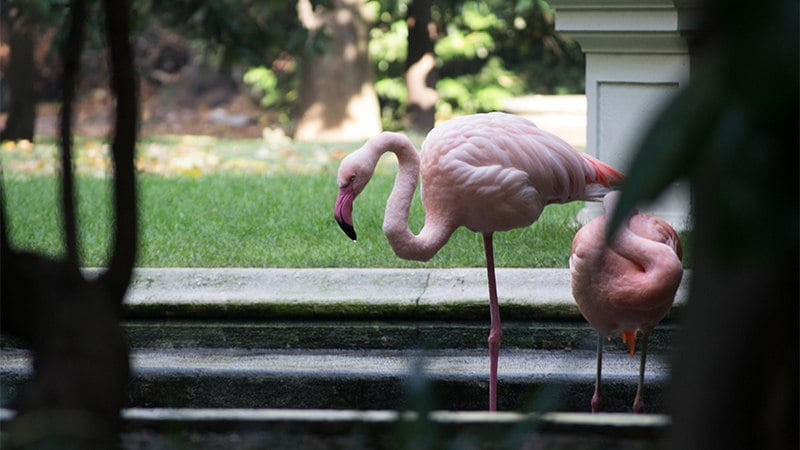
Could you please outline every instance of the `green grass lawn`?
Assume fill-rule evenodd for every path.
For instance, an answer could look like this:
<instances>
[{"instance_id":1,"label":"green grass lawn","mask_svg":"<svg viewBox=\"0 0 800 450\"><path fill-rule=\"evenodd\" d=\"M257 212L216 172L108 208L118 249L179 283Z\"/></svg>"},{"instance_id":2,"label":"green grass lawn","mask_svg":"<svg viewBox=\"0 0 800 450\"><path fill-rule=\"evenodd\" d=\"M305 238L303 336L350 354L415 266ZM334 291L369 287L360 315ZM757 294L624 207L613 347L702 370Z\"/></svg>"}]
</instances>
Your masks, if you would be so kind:
<instances>
[{"instance_id":1,"label":"green grass lawn","mask_svg":"<svg viewBox=\"0 0 800 450\"><path fill-rule=\"evenodd\" d=\"M379 172L355 204L354 220L359 236L358 243L350 241L333 220L333 207L337 191L334 172L326 169L320 173L296 174L235 175L220 173L210 175L166 177L145 174L139 177L140 225L140 251L137 265L141 267L481 267L485 264L480 235L460 228L440 253L430 262L422 263L402 260L394 255L381 230L385 202L393 183L393 171ZM7 176L4 183L8 221L12 245L53 255L61 254L60 215L56 207L57 191L56 177L51 176ZM508 267L566 267L571 240L577 229L571 223L581 203L548 206L539 221L530 228L496 234L496 265ZM109 245L110 198L108 180L83 175L78 181L79 226L83 266L101 266L105 264ZM411 227L416 233L422 225L423 211L417 196L411 212Z\"/></svg>"}]
</instances>

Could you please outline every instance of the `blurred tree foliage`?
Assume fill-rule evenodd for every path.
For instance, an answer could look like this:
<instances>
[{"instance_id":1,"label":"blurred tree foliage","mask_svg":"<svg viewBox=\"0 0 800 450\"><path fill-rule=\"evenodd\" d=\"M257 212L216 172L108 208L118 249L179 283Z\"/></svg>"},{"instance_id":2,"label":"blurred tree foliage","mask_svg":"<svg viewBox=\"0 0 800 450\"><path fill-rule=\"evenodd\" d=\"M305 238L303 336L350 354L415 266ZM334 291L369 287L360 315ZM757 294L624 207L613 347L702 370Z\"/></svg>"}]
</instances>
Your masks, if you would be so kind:
<instances>
[{"instance_id":1,"label":"blurred tree foliage","mask_svg":"<svg viewBox=\"0 0 800 450\"><path fill-rule=\"evenodd\" d=\"M584 88L584 58L577 43L558 35L554 30L554 13L545 0L484 0L476 1L447 0L433 2L431 20L435 42L438 100L437 117L445 118L456 113L471 113L500 109L505 98L526 93L551 94L582 93ZM264 107L279 112L280 121L288 126L295 113L299 87L298 55L307 48L323 53L327 51L326 35L311 37L298 21L296 0L178 0L167 2L139 0L131 3L133 36L138 38L154 27L161 27L186 39L195 56L208 66L215 67L222 73L234 73L244 69L243 79ZM402 129L407 97L404 76L408 51L408 31L407 14L410 0L374 0L369 5L373 13L374 25L370 33L369 51L376 72L376 89L380 98L384 128ZM56 49L62 39L66 2L62 0L1 0L4 12L16 9L27 11L25 18L42 26L61 29L51 44ZM91 27L87 31L87 50L102 49L102 33ZM90 14L98 14L99 1L89 1ZM316 0L313 4L327 4L326 0ZM147 54L149 50L140 48L139 53ZM141 76L149 77L144 69Z\"/></svg>"},{"instance_id":2,"label":"blurred tree foliage","mask_svg":"<svg viewBox=\"0 0 800 450\"><path fill-rule=\"evenodd\" d=\"M559 35L554 30L554 12L544 0L520 0L513 2L498 0L483 0L476 2L447 1L434 3L432 13L437 35L435 46L439 79L436 85L440 98L437 108L437 116L447 117L457 113L472 113L500 109L507 98L526 93L553 94L582 93L584 89L584 57L578 44ZM384 127L390 129L402 128L407 94L404 76L408 46L407 0L382 0L371 3L376 12L375 23L370 34L369 52L376 69L376 87L381 103ZM290 110L297 97L296 66L290 53L284 53L282 57L270 66L262 65L249 69L244 79L262 98L263 106ZM305 45L314 45L325 51L323 41Z\"/></svg>"},{"instance_id":3,"label":"blurred tree foliage","mask_svg":"<svg viewBox=\"0 0 800 450\"><path fill-rule=\"evenodd\" d=\"M307 44L306 31L299 25L294 0L276 0L265 2L254 0L178 0L166 2L151 0L131 1L132 38L137 39L137 62L144 78L157 80L141 64L150 60L152 54L160 53L158 38L149 40L147 36L178 35L187 40L194 53L205 66L216 67L220 73L229 74L234 67L258 66L267 61L281 61L288 54ZM3 69L23 81L40 78L42 69L33 66L33 53L42 47L47 48L48 65L57 66L57 50L62 44L67 31L64 21L68 11L68 2L64 0L0 0L3 27L37 42L21 44L9 37L12 57L11 67ZM45 92L38 85L36 89L22 89L9 86L12 103L30 106L43 98L54 99L55 92ZM34 108L16 109L11 105L9 117L10 124L22 119L24 129L28 130L25 136L8 136L12 139L31 138L35 116ZM100 55L103 51L104 39L101 27L91 24L86 31L86 55ZM101 16L100 1L89 0L88 13L92 18ZM82 74L83 81L95 79L106 68L102 65ZM170 33L151 32L155 29L170 29ZM49 77L56 81L60 74L52 73ZM56 29L52 36L41 31Z\"/></svg>"},{"instance_id":4,"label":"blurred tree foliage","mask_svg":"<svg viewBox=\"0 0 800 450\"><path fill-rule=\"evenodd\" d=\"M500 109L507 98L525 93L554 94L582 93L584 89L584 57L578 44L557 34L554 29L554 12L545 0L520 0L513 2L498 0L484 0L475 2L463 2L457 1L435 2L431 16L438 34L435 46L439 78L436 88L440 96L436 114L442 119L457 113L473 113ZM406 92L403 74L407 48L408 27L405 18L406 2L398 0L381 1L381 11L371 34L370 51L378 75L376 86L382 104L384 125L388 128L398 128L403 117Z\"/></svg>"},{"instance_id":5,"label":"blurred tree foliage","mask_svg":"<svg viewBox=\"0 0 800 450\"><path fill-rule=\"evenodd\" d=\"M293 51L305 44L306 32L299 24L295 8L296 2L292 0L274 0L267 2L255 0L176 0L168 2L158 2L154 0L138 0L133 6L135 10L134 15L142 26L144 21L156 20L162 25L178 32L192 42L194 46L213 58L218 67L225 69L235 64L243 64L253 66L277 59L285 51Z\"/></svg>"},{"instance_id":6,"label":"blurred tree foliage","mask_svg":"<svg viewBox=\"0 0 800 450\"><path fill-rule=\"evenodd\" d=\"M60 21L64 6L63 2L48 0L33 0L25 2L18 0L0 0L0 28L3 32L2 38L14 52L3 51L4 56L0 58L1 70L4 74L0 102L3 108L10 110L10 115L0 135L1 140L33 140L36 110L34 99L36 89L43 89L40 75L45 62L36 60L35 51L37 36L42 33L41 23L56 23Z\"/></svg>"}]
</instances>

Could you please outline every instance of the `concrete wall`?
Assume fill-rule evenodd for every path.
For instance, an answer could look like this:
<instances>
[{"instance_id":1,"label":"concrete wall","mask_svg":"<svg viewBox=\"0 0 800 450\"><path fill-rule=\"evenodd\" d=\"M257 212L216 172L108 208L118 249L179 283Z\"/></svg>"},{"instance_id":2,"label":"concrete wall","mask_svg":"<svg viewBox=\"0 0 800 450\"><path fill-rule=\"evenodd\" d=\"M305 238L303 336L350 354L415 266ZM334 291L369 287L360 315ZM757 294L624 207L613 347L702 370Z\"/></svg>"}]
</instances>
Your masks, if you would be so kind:
<instances>
[{"instance_id":1,"label":"concrete wall","mask_svg":"<svg viewBox=\"0 0 800 450\"><path fill-rule=\"evenodd\" d=\"M577 39L586 55L587 135L587 152L625 171L629 165L645 132L668 100L688 81L690 72L690 57L685 36L695 25L696 10L690 2L666 0L550 0L556 11L556 28ZM660 200L640 209L660 215L678 229L689 228L689 203L688 186L677 182ZM579 214L578 221L584 223L603 212L601 204L589 204Z\"/></svg>"}]
</instances>

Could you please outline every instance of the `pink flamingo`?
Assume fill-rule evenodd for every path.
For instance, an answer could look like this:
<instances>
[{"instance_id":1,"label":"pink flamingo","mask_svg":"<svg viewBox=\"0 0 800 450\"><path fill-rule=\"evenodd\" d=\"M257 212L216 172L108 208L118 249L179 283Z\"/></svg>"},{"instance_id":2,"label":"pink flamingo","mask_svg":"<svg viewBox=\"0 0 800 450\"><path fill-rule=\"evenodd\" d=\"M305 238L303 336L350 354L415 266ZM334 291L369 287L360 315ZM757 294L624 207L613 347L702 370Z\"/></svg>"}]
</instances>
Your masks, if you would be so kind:
<instances>
[{"instance_id":1,"label":"pink flamingo","mask_svg":"<svg viewBox=\"0 0 800 450\"><path fill-rule=\"evenodd\" d=\"M636 333L641 330L641 357L637 390L633 406L635 412L640 413L644 411L642 393L648 338L650 333L669 311L682 278L683 270L681 262L682 252L680 240L676 232L667 222L653 215L635 213L628 218L619 231L608 244L605 240L605 217L598 217L583 226L574 237L569 262L572 279L572 291L579 309L588 322L598 331L596 386L591 402L592 412L598 412L601 406L601 375L603 340L621 331L623 342L628 345L631 358L634 354ZM619 192L611 192L604 199L605 216L610 217L618 199Z\"/></svg>"},{"instance_id":2,"label":"pink flamingo","mask_svg":"<svg viewBox=\"0 0 800 450\"><path fill-rule=\"evenodd\" d=\"M599 161L576 151L561 139L537 127L526 119L503 113L489 113L461 117L447 121L430 132L422 145L421 158L409 139L400 134L385 132L369 140L365 145L342 160L337 177L339 192L334 211L337 222L350 238L356 239L352 216L353 202L367 184L381 155L391 151L397 156L399 167L394 186L387 202L383 230L395 253L401 258L425 261L430 259L444 246L455 229L462 225L483 235L489 288L491 326L489 336L490 362L489 409L496 410L497 361L502 334L494 269L492 238L493 232L528 226L537 220L546 205L577 200L598 200L624 178L619 172ZM422 178L422 200L426 213L424 227L414 236L408 225L409 209L420 174Z\"/></svg>"}]
</instances>

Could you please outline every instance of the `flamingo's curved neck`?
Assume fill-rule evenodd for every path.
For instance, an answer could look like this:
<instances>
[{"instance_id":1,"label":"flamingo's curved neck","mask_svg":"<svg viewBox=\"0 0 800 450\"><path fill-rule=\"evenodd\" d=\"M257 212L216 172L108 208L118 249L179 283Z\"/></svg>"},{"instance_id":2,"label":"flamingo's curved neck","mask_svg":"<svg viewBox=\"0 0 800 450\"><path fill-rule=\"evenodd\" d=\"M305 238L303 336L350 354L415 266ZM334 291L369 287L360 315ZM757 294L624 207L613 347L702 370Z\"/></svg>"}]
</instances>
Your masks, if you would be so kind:
<instances>
[{"instance_id":1,"label":"flamingo's curved neck","mask_svg":"<svg viewBox=\"0 0 800 450\"><path fill-rule=\"evenodd\" d=\"M632 231L629 225L631 218L627 217L618 231L612 239L609 245L615 252L640 266L648 277L654 280L662 280L666 277L676 276L682 272L682 265L676 254L675 250L668 245L642 237ZM617 196L609 194L604 201L604 206L606 217L611 217L616 206Z\"/></svg>"},{"instance_id":2,"label":"flamingo's curved neck","mask_svg":"<svg viewBox=\"0 0 800 450\"><path fill-rule=\"evenodd\" d=\"M663 244L655 242L635 234L630 228L628 222L627 218L609 244L609 245L615 252L640 266L646 272L658 269L661 258L670 249Z\"/></svg>"},{"instance_id":3,"label":"flamingo's curved neck","mask_svg":"<svg viewBox=\"0 0 800 450\"><path fill-rule=\"evenodd\" d=\"M369 147L376 157L376 161L384 152L393 152L398 158L398 170L392 191L387 201L383 226L383 230L395 253L401 258L426 261L433 257L445 244L454 230L445 224L440 223L427 210L424 226L418 235L414 235L409 226L409 215L410 207L418 182L420 166L420 159L416 149L411 141L403 135L392 133L383 133L375 140L374 145Z\"/></svg>"}]
</instances>

